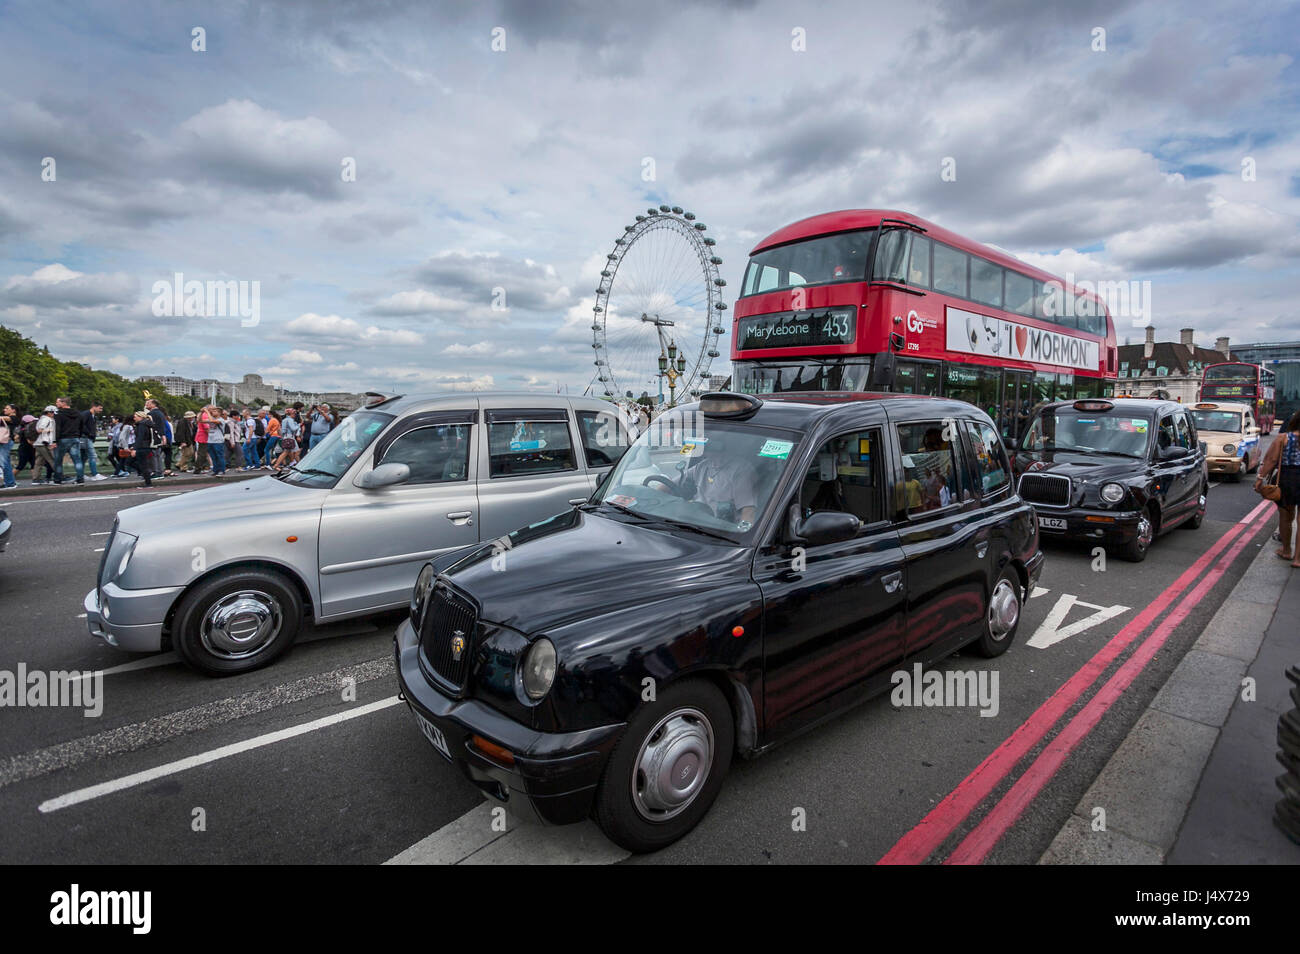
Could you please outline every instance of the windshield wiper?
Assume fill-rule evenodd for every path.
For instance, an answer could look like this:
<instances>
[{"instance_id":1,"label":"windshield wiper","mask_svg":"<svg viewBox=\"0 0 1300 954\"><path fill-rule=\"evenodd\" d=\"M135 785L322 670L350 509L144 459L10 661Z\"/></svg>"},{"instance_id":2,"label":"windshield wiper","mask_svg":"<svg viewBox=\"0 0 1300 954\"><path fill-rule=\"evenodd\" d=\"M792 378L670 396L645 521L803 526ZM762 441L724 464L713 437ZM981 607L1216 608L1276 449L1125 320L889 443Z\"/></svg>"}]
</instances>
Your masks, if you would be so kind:
<instances>
[{"instance_id":1,"label":"windshield wiper","mask_svg":"<svg viewBox=\"0 0 1300 954\"><path fill-rule=\"evenodd\" d=\"M648 515L631 509L623 505L607 500L601 500L595 504L596 507L605 506L625 514L644 520L651 519ZM583 509L588 505L584 505L578 509Z\"/></svg>"},{"instance_id":2,"label":"windshield wiper","mask_svg":"<svg viewBox=\"0 0 1300 954\"><path fill-rule=\"evenodd\" d=\"M651 518L654 522L662 523L674 527L725 541L732 544L736 543L735 539L720 532L706 529L690 523L669 518L656 516Z\"/></svg>"},{"instance_id":3,"label":"windshield wiper","mask_svg":"<svg viewBox=\"0 0 1300 954\"><path fill-rule=\"evenodd\" d=\"M339 475L333 473L328 471L316 468L300 468L295 465L290 465L288 471L299 473L305 475L317 475L324 476L337 480Z\"/></svg>"}]
</instances>

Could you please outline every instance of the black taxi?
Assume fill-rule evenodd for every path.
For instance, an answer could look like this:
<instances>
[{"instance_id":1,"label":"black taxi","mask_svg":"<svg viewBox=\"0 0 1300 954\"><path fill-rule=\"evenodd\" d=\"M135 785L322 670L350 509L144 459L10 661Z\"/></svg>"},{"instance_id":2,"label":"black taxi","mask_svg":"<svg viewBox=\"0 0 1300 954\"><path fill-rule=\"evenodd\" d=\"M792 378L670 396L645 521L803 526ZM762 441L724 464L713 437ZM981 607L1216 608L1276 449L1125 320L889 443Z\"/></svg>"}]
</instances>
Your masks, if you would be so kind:
<instances>
[{"instance_id":1,"label":"black taxi","mask_svg":"<svg viewBox=\"0 0 1300 954\"><path fill-rule=\"evenodd\" d=\"M919 396L849 393L753 396L715 392L660 416L624 454L587 503L473 549L437 559L422 570L394 646L401 691L428 741L481 788L519 814L556 824L594 818L610 838L631 851L655 850L682 836L708 811L735 753L747 757L888 687L892 670L940 659L966 645L991 658L1008 649L1042 562L1033 510L1016 495L1009 460L991 418L968 403Z\"/></svg>"},{"instance_id":2,"label":"black taxi","mask_svg":"<svg viewBox=\"0 0 1300 954\"><path fill-rule=\"evenodd\" d=\"M1056 401L1039 406L1013 455L1020 496L1036 509L1044 538L1059 537L1093 542L1119 550L1129 561L1142 561L1158 534L1178 526L1195 529L1203 523L1208 490L1207 458L1191 410L1178 402L1130 398Z\"/></svg>"}]
</instances>

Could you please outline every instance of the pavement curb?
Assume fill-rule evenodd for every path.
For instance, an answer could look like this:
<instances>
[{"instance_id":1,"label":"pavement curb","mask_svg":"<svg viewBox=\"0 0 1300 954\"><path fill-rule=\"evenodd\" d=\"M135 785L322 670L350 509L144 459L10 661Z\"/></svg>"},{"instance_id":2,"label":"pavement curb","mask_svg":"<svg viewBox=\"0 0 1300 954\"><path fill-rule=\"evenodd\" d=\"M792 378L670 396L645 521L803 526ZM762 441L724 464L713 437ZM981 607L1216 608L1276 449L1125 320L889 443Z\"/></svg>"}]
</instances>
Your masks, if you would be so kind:
<instances>
[{"instance_id":1,"label":"pavement curb","mask_svg":"<svg viewBox=\"0 0 1300 954\"><path fill-rule=\"evenodd\" d=\"M1242 678L1259 653L1293 570L1274 555L1275 543L1267 536L1259 553L1078 804L1041 858L1038 864L1164 864L1175 842L1216 744L1242 688ZM1093 831L1094 815L1098 808L1105 810L1105 831Z\"/></svg>"},{"instance_id":2,"label":"pavement curb","mask_svg":"<svg viewBox=\"0 0 1300 954\"><path fill-rule=\"evenodd\" d=\"M88 480L80 485L70 478L61 485L49 484L34 486L19 484L16 489L0 492L0 507L5 501L23 500L51 496L65 497L80 494L96 495L146 489L138 475L132 474L130 478L116 479L109 477L101 481ZM194 489L271 475L272 471L255 471L244 472L228 471L226 476L214 478L209 475L198 477L191 475L154 478L152 490L169 488Z\"/></svg>"}]
</instances>

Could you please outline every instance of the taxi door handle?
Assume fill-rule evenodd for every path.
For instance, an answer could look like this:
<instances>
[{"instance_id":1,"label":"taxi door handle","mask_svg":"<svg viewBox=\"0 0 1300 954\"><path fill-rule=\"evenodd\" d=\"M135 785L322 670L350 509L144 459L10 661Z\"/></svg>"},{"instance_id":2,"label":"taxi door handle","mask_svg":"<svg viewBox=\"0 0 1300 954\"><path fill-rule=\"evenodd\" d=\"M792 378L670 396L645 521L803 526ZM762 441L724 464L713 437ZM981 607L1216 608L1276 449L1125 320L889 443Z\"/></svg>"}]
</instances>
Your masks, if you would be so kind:
<instances>
[{"instance_id":1,"label":"taxi door handle","mask_svg":"<svg viewBox=\"0 0 1300 954\"><path fill-rule=\"evenodd\" d=\"M446 518L459 525L472 525L472 511L458 511L446 513Z\"/></svg>"},{"instance_id":2,"label":"taxi door handle","mask_svg":"<svg viewBox=\"0 0 1300 954\"><path fill-rule=\"evenodd\" d=\"M895 572L887 574L882 577L882 583L887 593L892 593L896 592L902 583L903 575L902 571L895 571Z\"/></svg>"},{"instance_id":3,"label":"taxi door handle","mask_svg":"<svg viewBox=\"0 0 1300 954\"><path fill-rule=\"evenodd\" d=\"M977 558L982 559L984 558L987 552L989 544L988 541L979 541L976 545L976 552Z\"/></svg>"}]
</instances>

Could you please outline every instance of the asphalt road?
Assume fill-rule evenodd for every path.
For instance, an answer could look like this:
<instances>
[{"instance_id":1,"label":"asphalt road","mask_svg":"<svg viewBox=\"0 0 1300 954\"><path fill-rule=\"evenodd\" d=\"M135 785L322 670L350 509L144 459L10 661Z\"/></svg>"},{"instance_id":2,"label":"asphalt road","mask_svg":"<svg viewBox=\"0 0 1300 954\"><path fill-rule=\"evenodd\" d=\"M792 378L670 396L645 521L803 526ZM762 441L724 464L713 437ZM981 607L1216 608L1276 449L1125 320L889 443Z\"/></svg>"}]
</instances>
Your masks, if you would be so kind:
<instances>
[{"instance_id":1,"label":"asphalt road","mask_svg":"<svg viewBox=\"0 0 1300 954\"><path fill-rule=\"evenodd\" d=\"M140 657L119 653L88 637L80 603L92 584L102 544L117 511L176 489L115 490L74 496L0 500L16 525L7 553L0 554L0 670L103 670L103 713L93 717L71 708L15 708L0 712L0 863L384 862L401 854L476 862L558 860L604 862L627 857L589 825L553 830L509 821L504 833L492 827L491 805L423 740L405 706L397 703L390 659L395 614L311 631L282 661L255 673L216 681L191 672L169 655ZM1260 502L1247 483L1212 486L1207 520L1198 531L1174 530L1159 539L1142 565L1111 558L1100 572L1087 548L1050 544L1039 590L1027 605L1015 646L998 661L955 655L942 668L996 670L1000 691L998 715L982 718L977 708L895 708L884 695L751 762L736 762L713 810L690 836L641 863L876 862L901 841L1074 674ZM1215 584L1199 597L1150 663L1073 750L986 855L992 863L1033 863L1269 535L1272 523L1257 527ZM943 861L1010 787L1026 758L952 827L928 860ZM349 679L355 680L355 698L343 696Z\"/></svg>"}]
</instances>

